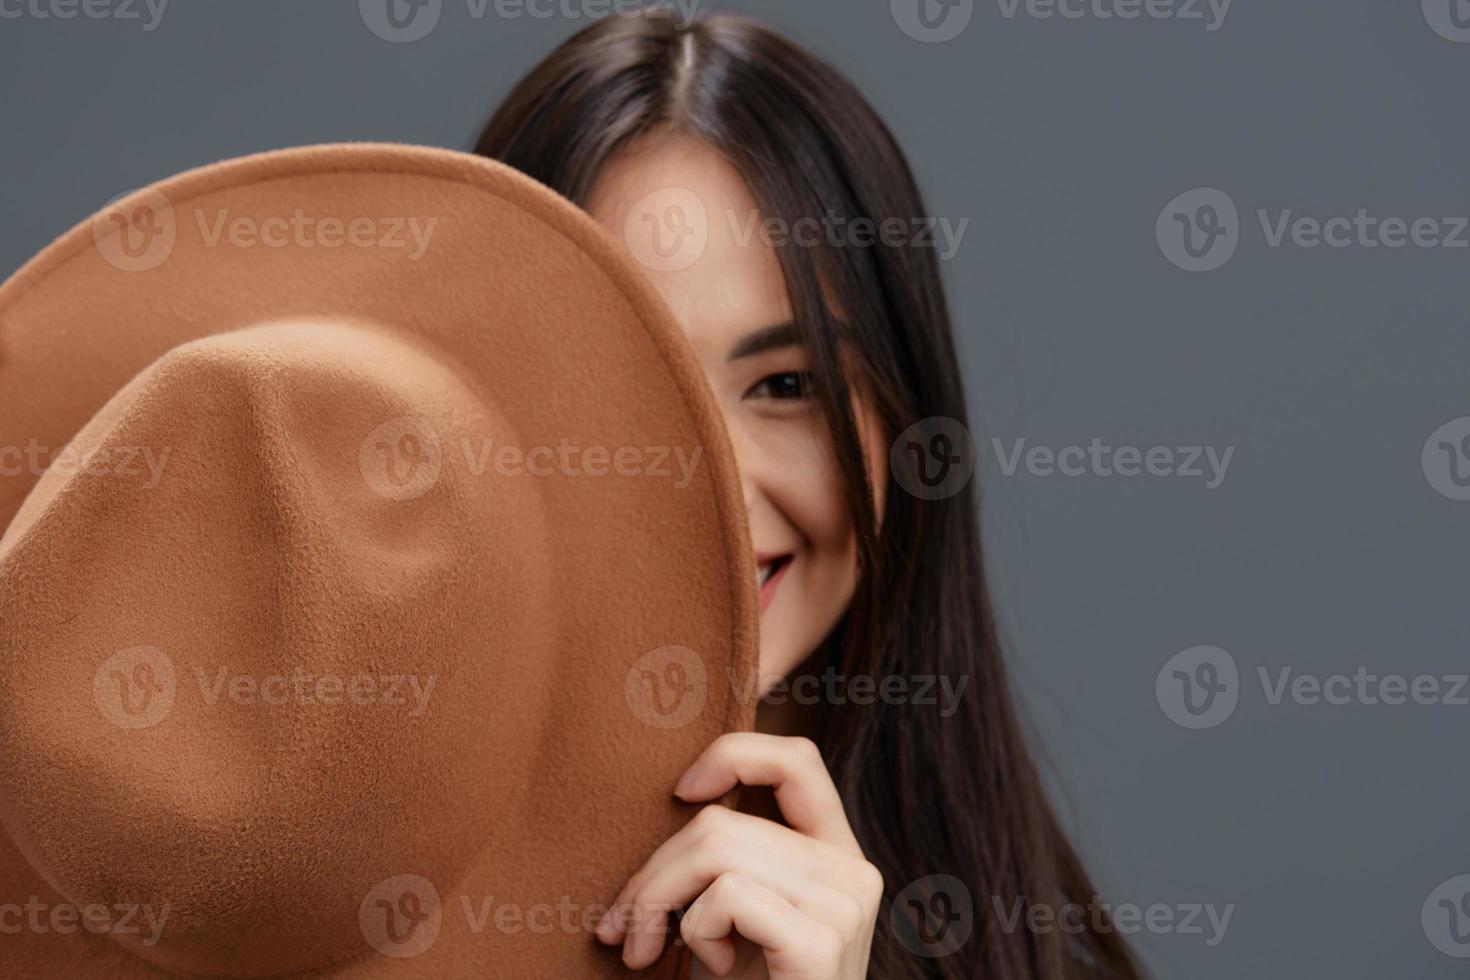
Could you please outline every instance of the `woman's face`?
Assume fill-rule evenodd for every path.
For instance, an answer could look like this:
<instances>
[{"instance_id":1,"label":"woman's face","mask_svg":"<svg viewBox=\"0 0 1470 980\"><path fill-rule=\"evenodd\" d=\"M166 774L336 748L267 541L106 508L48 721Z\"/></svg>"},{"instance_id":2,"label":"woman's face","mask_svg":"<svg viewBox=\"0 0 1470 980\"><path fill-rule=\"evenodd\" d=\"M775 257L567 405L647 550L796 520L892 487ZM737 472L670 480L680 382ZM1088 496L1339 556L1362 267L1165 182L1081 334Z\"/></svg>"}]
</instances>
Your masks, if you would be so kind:
<instances>
[{"instance_id":1,"label":"woman's face","mask_svg":"<svg viewBox=\"0 0 1470 980\"><path fill-rule=\"evenodd\" d=\"M629 249L676 316L703 367L723 414L738 464L758 571L762 693L804 661L830 632L850 603L857 580L856 538L832 444L818 404L809 394L809 360L791 330L792 312L774 247L763 237L756 203L735 170L709 145L684 136L659 135L639 141L607 163L589 196L586 209ZM877 425L859 402L855 404L881 514L884 471L870 464L883 459ZM707 233L701 250L697 244L701 229ZM693 251L679 251L682 239Z\"/></svg>"}]
</instances>

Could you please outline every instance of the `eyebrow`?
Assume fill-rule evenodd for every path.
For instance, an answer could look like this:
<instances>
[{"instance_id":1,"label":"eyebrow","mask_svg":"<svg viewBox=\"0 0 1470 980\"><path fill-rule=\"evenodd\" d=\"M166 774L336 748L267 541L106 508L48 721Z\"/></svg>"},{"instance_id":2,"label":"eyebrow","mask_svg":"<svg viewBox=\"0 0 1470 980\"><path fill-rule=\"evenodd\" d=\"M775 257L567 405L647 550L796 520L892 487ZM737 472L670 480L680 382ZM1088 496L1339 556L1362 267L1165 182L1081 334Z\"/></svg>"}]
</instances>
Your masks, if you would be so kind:
<instances>
[{"instance_id":1,"label":"eyebrow","mask_svg":"<svg viewBox=\"0 0 1470 980\"><path fill-rule=\"evenodd\" d=\"M726 360L731 362L770 350L800 344L800 339L794 322L786 322L757 329L746 335L733 346Z\"/></svg>"}]
</instances>

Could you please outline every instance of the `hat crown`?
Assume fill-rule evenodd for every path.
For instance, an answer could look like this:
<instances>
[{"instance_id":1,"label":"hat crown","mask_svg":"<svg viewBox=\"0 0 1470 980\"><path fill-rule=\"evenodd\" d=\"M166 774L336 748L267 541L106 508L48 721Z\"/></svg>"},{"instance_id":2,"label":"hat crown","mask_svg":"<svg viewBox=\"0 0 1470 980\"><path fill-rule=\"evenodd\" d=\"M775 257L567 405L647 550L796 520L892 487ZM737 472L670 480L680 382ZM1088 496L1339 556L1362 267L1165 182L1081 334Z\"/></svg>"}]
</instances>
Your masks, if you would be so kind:
<instances>
[{"instance_id":1,"label":"hat crown","mask_svg":"<svg viewBox=\"0 0 1470 980\"><path fill-rule=\"evenodd\" d=\"M407 871L448 888L518 803L495 760L530 754L548 687L514 663L549 654L555 640L550 584L530 557L547 547L535 482L471 473L457 447L513 436L505 419L429 350L365 324L292 320L205 338L171 350L117 395L71 444L78 467L52 467L0 545L0 621L0 788L5 826L45 877L77 906L130 904L169 912L160 943L134 951L170 969L257 976L306 969L362 950L358 905L377 883ZM132 478L79 463L146 453L163 465ZM48 733L44 755L36 755L36 733Z\"/></svg>"}]
</instances>

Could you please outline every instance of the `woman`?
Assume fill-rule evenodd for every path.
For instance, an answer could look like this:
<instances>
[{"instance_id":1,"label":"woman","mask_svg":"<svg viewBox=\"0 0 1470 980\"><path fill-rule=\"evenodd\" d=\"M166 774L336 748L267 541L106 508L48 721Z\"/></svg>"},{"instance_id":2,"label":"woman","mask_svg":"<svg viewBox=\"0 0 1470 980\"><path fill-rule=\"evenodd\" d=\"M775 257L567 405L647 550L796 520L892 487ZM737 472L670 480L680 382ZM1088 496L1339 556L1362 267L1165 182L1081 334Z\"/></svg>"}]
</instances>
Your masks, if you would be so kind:
<instances>
[{"instance_id":1,"label":"woman","mask_svg":"<svg viewBox=\"0 0 1470 980\"><path fill-rule=\"evenodd\" d=\"M926 214L909 168L888 130L849 82L807 52L749 20L722 13L683 23L666 12L602 19L563 44L520 83L485 127L475 151L526 172L576 202L626 241L682 324L721 405L741 472L759 574L762 694L757 733L725 736L710 747L673 789L683 800L706 804L738 783L775 791L741 794L741 813L709 804L628 882L597 933L637 969L656 963L678 929L685 975L790 978L1136 978L1132 957L1106 921L1033 932L1009 914L1013 907L1088 905L1094 889L1050 808L1018 724L987 595L974 493L912 494L890 479L888 446L921 419L966 419L965 401L934 249L871 230L909 228ZM956 698L875 696L872 689L917 692L927 676ZM675 928L659 910L685 908ZM956 911L972 901L973 924Z\"/></svg>"}]
</instances>

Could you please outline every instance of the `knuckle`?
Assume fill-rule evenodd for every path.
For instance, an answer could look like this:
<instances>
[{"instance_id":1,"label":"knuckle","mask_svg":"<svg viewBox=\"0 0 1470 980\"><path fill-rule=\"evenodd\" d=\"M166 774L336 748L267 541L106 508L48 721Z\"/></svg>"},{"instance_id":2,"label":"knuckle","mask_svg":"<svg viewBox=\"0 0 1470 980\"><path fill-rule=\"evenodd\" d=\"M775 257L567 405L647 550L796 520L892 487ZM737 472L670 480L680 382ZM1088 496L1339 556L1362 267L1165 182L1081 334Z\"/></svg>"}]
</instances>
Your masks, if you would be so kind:
<instances>
[{"instance_id":1,"label":"knuckle","mask_svg":"<svg viewBox=\"0 0 1470 980\"><path fill-rule=\"evenodd\" d=\"M858 893L866 905L876 906L881 900L885 886L884 876L879 868L869 861L862 861L858 868Z\"/></svg>"},{"instance_id":2,"label":"knuckle","mask_svg":"<svg viewBox=\"0 0 1470 980\"><path fill-rule=\"evenodd\" d=\"M707 754L720 755L736 749L740 744L743 733L737 732L726 732L716 737L708 746Z\"/></svg>"},{"instance_id":3,"label":"knuckle","mask_svg":"<svg viewBox=\"0 0 1470 980\"><path fill-rule=\"evenodd\" d=\"M731 811L726 807L716 804L704 806L690 822L701 835L708 835L728 827L731 815Z\"/></svg>"},{"instance_id":4,"label":"knuckle","mask_svg":"<svg viewBox=\"0 0 1470 980\"><path fill-rule=\"evenodd\" d=\"M708 890L713 898L720 901L728 901L742 894L745 890L745 882L743 877L740 873L732 871L726 871L717 876L710 886Z\"/></svg>"},{"instance_id":5,"label":"knuckle","mask_svg":"<svg viewBox=\"0 0 1470 980\"><path fill-rule=\"evenodd\" d=\"M702 862L728 865L740 854L739 841L736 835L725 827L712 827L701 834L695 847L695 852Z\"/></svg>"},{"instance_id":6,"label":"knuckle","mask_svg":"<svg viewBox=\"0 0 1470 980\"><path fill-rule=\"evenodd\" d=\"M810 738L803 736L793 737L790 750L793 761L801 767L819 766L825 769L825 763L818 745Z\"/></svg>"}]
</instances>

